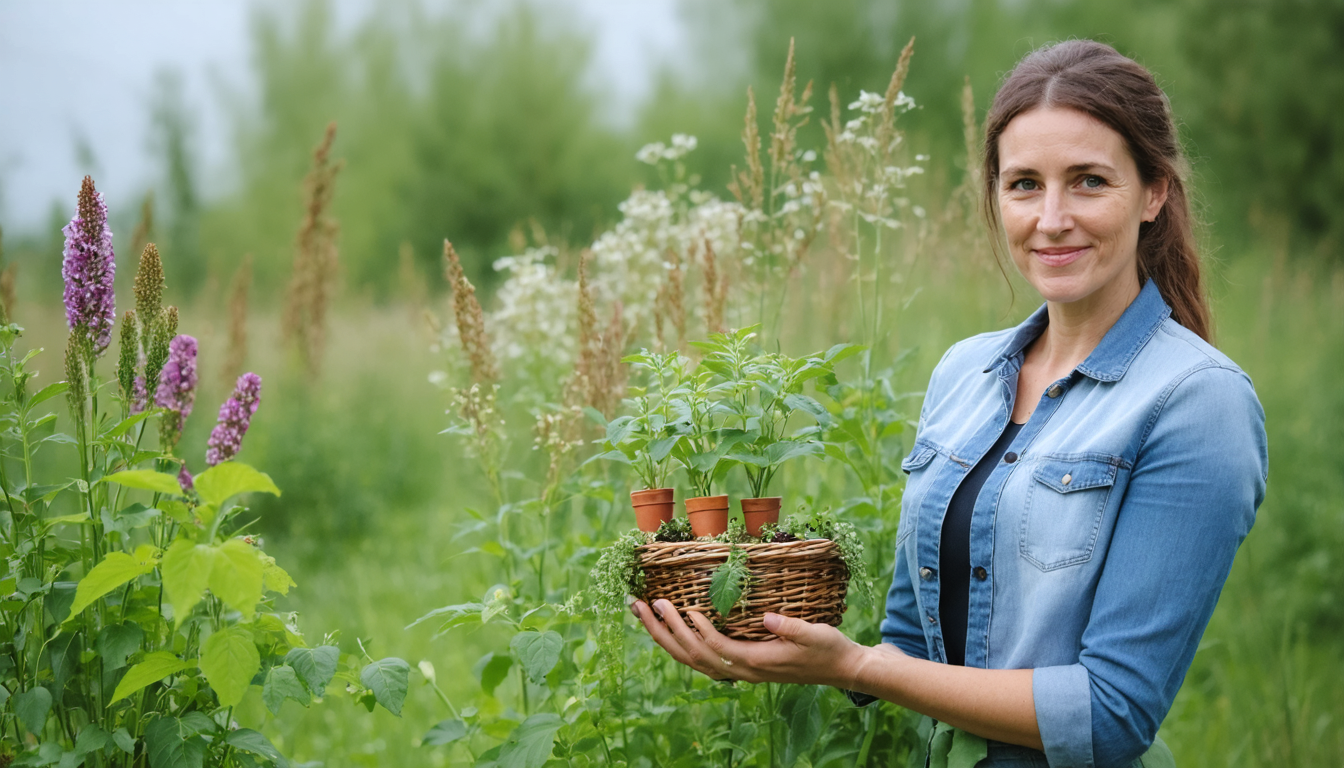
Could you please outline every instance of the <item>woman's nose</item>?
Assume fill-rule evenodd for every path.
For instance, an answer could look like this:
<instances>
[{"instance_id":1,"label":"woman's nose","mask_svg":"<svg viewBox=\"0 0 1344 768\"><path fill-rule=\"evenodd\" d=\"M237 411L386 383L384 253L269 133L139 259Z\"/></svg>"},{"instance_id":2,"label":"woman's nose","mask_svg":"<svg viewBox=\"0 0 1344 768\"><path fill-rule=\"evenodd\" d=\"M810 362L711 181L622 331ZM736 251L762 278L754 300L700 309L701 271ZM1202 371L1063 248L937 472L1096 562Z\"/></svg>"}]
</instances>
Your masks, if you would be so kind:
<instances>
[{"instance_id":1,"label":"woman's nose","mask_svg":"<svg viewBox=\"0 0 1344 768\"><path fill-rule=\"evenodd\" d=\"M1037 223L1037 229L1048 237L1057 238L1072 228L1072 219L1068 209L1067 198L1062 192L1049 189L1043 197L1041 211Z\"/></svg>"}]
</instances>

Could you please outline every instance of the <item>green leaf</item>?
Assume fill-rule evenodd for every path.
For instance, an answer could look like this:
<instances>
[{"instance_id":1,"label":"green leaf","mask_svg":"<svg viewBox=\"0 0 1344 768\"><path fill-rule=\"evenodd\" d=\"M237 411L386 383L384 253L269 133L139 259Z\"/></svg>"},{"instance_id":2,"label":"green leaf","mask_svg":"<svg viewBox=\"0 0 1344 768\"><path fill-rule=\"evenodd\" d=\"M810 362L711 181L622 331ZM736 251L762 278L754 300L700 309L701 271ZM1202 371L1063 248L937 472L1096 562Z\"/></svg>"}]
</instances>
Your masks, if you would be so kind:
<instances>
[{"instance_id":1,"label":"green leaf","mask_svg":"<svg viewBox=\"0 0 1344 768\"><path fill-rule=\"evenodd\" d=\"M820 443L812 442L781 441L770 445L766 450L766 456L771 466L777 466L789 460L803 456L813 456L823 453L823 447Z\"/></svg>"},{"instance_id":2,"label":"green leaf","mask_svg":"<svg viewBox=\"0 0 1344 768\"><path fill-rule=\"evenodd\" d=\"M203 472L194 479L194 486L197 493L207 504L221 505L230 498L238 494L250 492L268 492L280 497L281 493L269 476L245 464L229 461L217 465Z\"/></svg>"},{"instance_id":3,"label":"green leaf","mask_svg":"<svg viewBox=\"0 0 1344 768\"><path fill-rule=\"evenodd\" d=\"M404 659L389 657L374 662L364 667L360 675L361 682L374 693L377 702L393 714L400 717L402 706L407 694L409 674L409 665Z\"/></svg>"},{"instance_id":4,"label":"green leaf","mask_svg":"<svg viewBox=\"0 0 1344 768\"><path fill-rule=\"evenodd\" d=\"M99 634L96 643L97 654L102 658L104 671L111 671L123 668L126 664L127 657L139 649L143 639L143 632L140 626L132 622L108 625Z\"/></svg>"},{"instance_id":5,"label":"green leaf","mask_svg":"<svg viewBox=\"0 0 1344 768\"><path fill-rule=\"evenodd\" d=\"M552 713L543 713L530 716L513 731L501 746L498 763L503 768L541 768L551 756L556 732L563 726L564 722L559 715Z\"/></svg>"},{"instance_id":6,"label":"green leaf","mask_svg":"<svg viewBox=\"0 0 1344 768\"><path fill-rule=\"evenodd\" d=\"M211 592L229 606L242 614L245 621L251 621L255 615L256 607L262 596L265 569L259 552L256 548L240 539L235 538L225 542L217 548L208 582Z\"/></svg>"},{"instance_id":7,"label":"green leaf","mask_svg":"<svg viewBox=\"0 0 1344 768\"><path fill-rule=\"evenodd\" d=\"M176 718L161 717L155 720L146 728L144 736L151 768L202 768L207 745L192 725Z\"/></svg>"},{"instance_id":8,"label":"green leaf","mask_svg":"<svg viewBox=\"0 0 1344 768\"><path fill-rule=\"evenodd\" d=\"M133 555L117 551L111 552L86 575L78 584L74 602L70 609L71 617L76 616L95 601L114 590L142 575L150 573L157 562L158 549L147 544L139 547Z\"/></svg>"},{"instance_id":9,"label":"green leaf","mask_svg":"<svg viewBox=\"0 0 1344 768\"><path fill-rule=\"evenodd\" d=\"M439 746L449 744L459 740L467 736L469 729L465 722L459 719L448 719L440 722L430 729L422 738L421 746Z\"/></svg>"},{"instance_id":10,"label":"green leaf","mask_svg":"<svg viewBox=\"0 0 1344 768\"><path fill-rule=\"evenodd\" d=\"M174 542L164 554L160 566L164 591L173 607L176 622L179 626L199 601L212 575L216 553L215 548L207 545L198 545L184 538Z\"/></svg>"},{"instance_id":11,"label":"green leaf","mask_svg":"<svg viewBox=\"0 0 1344 768\"><path fill-rule=\"evenodd\" d=\"M480 681L482 688L487 695L493 696L496 689L506 677L514 661L510 655L502 654L488 653L478 665L480 677Z\"/></svg>"},{"instance_id":12,"label":"green leaf","mask_svg":"<svg viewBox=\"0 0 1344 768\"><path fill-rule=\"evenodd\" d=\"M524 631L515 635L510 642L510 647L530 680L539 685L544 684L546 675L557 665L564 642L561 635L553 631L540 632L534 631Z\"/></svg>"},{"instance_id":13,"label":"green leaf","mask_svg":"<svg viewBox=\"0 0 1344 768\"><path fill-rule=\"evenodd\" d=\"M12 696L12 705L14 713L29 733L40 734L52 705L52 695L47 688L39 686Z\"/></svg>"},{"instance_id":14,"label":"green leaf","mask_svg":"<svg viewBox=\"0 0 1344 768\"><path fill-rule=\"evenodd\" d=\"M647 450L651 459L656 462L661 462L668 456L683 436L679 435L660 438L649 443Z\"/></svg>"},{"instance_id":15,"label":"green leaf","mask_svg":"<svg viewBox=\"0 0 1344 768\"><path fill-rule=\"evenodd\" d=\"M606 441L614 447L618 445L625 440L634 429L636 425L634 417L627 415L616 418L606 425Z\"/></svg>"},{"instance_id":16,"label":"green leaf","mask_svg":"<svg viewBox=\"0 0 1344 768\"><path fill-rule=\"evenodd\" d=\"M122 727L113 732L112 737L117 747L127 754L134 755L136 741L129 733L125 727Z\"/></svg>"},{"instance_id":17,"label":"green leaf","mask_svg":"<svg viewBox=\"0 0 1344 768\"><path fill-rule=\"evenodd\" d=\"M117 424L102 435L105 438L113 438L118 437L126 433L132 427L142 421L154 415L159 411L152 409L148 409L137 414L131 415Z\"/></svg>"},{"instance_id":18,"label":"green leaf","mask_svg":"<svg viewBox=\"0 0 1344 768\"><path fill-rule=\"evenodd\" d=\"M822 724L822 715L819 704L822 692L822 686L804 685L802 686L790 686L789 694L783 703L780 714L787 725L787 738L784 751L784 765L791 765L803 754L810 750L816 743L821 734Z\"/></svg>"},{"instance_id":19,"label":"green leaf","mask_svg":"<svg viewBox=\"0 0 1344 768\"><path fill-rule=\"evenodd\" d=\"M280 665L271 668L267 674L263 688L263 701L272 714L278 715L282 704L286 698L293 699L306 707L310 702L310 694L298 677L294 669L287 665Z\"/></svg>"},{"instance_id":20,"label":"green leaf","mask_svg":"<svg viewBox=\"0 0 1344 768\"><path fill-rule=\"evenodd\" d=\"M260 657L250 631L234 625L210 636L203 645L200 667L210 685L215 690L221 707L232 707L240 701L260 667Z\"/></svg>"},{"instance_id":21,"label":"green leaf","mask_svg":"<svg viewBox=\"0 0 1344 768\"><path fill-rule=\"evenodd\" d=\"M261 558L263 565L263 587L265 591L276 592L283 595L287 595L290 588L297 586L288 573L284 569L277 565L274 558L263 554Z\"/></svg>"},{"instance_id":22,"label":"green leaf","mask_svg":"<svg viewBox=\"0 0 1344 768\"><path fill-rule=\"evenodd\" d=\"M314 648L294 648L285 656L285 663L291 666L305 683L312 694L317 697L323 696L327 686L335 674L339 657L339 649L334 646L327 645Z\"/></svg>"},{"instance_id":23,"label":"green leaf","mask_svg":"<svg viewBox=\"0 0 1344 768\"><path fill-rule=\"evenodd\" d=\"M27 401L26 407L30 410L46 400L64 393L69 387L68 382L62 381L48 385L37 392Z\"/></svg>"},{"instance_id":24,"label":"green leaf","mask_svg":"<svg viewBox=\"0 0 1344 768\"><path fill-rule=\"evenodd\" d=\"M226 743L236 748L259 755L279 764L286 763L285 759L270 741L262 734L252 729L242 728L231 732L225 739Z\"/></svg>"},{"instance_id":25,"label":"green leaf","mask_svg":"<svg viewBox=\"0 0 1344 768\"><path fill-rule=\"evenodd\" d=\"M863 351L867 348L863 345L847 344L842 343L833 346L824 353L823 358L824 361L830 363L838 362Z\"/></svg>"},{"instance_id":26,"label":"green leaf","mask_svg":"<svg viewBox=\"0 0 1344 768\"><path fill-rule=\"evenodd\" d=\"M172 495L182 495L183 491L178 481L177 476L148 470L125 470L105 477L100 482L113 482L126 487L157 492Z\"/></svg>"},{"instance_id":27,"label":"green leaf","mask_svg":"<svg viewBox=\"0 0 1344 768\"><path fill-rule=\"evenodd\" d=\"M160 651L149 654L139 663L130 668L117 686L112 699L108 703L114 703L142 689L147 686L195 665L194 663L181 660L175 655L168 652Z\"/></svg>"},{"instance_id":28,"label":"green leaf","mask_svg":"<svg viewBox=\"0 0 1344 768\"><path fill-rule=\"evenodd\" d=\"M74 751L77 755L84 755L94 751L101 750L113 744L113 737L97 725L92 723L85 726L80 732L75 742Z\"/></svg>"},{"instance_id":29,"label":"green leaf","mask_svg":"<svg viewBox=\"0 0 1344 768\"><path fill-rule=\"evenodd\" d=\"M711 574L710 595L711 601L719 615L726 618L744 594L748 573L746 549L733 548L725 562Z\"/></svg>"},{"instance_id":30,"label":"green leaf","mask_svg":"<svg viewBox=\"0 0 1344 768\"><path fill-rule=\"evenodd\" d=\"M802 411L810 415L821 425L830 425L831 415L818 401L808 396L799 394L790 394L785 396L784 401L785 406L794 411Z\"/></svg>"}]
</instances>

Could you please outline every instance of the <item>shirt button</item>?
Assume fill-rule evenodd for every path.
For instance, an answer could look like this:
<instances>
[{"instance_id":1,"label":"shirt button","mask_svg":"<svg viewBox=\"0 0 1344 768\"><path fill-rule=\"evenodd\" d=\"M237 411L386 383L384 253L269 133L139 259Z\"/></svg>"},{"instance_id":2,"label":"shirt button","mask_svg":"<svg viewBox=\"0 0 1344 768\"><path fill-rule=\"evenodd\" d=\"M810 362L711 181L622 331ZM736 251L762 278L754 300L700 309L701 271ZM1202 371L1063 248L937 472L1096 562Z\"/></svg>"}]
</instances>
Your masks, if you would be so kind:
<instances>
[{"instance_id":1,"label":"shirt button","mask_svg":"<svg viewBox=\"0 0 1344 768\"><path fill-rule=\"evenodd\" d=\"M1057 384L1050 387L1047 391L1048 397L1053 398L1057 398L1062 394L1063 390L1061 386Z\"/></svg>"},{"instance_id":2,"label":"shirt button","mask_svg":"<svg viewBox=\"0 0 1344 768\"><path fill-rule=\"evenodd\" d=\"M930 615L926 617L928 618L927 619L930 624L936 624L937 622L934 616Z\"/></svg>"},{"instance_id":3,"label":"shirt button","mask_svg":"<svg viewBox=\"0 0 1344 768\"><path fill-rule=\"evenodd\" d=\"M1015 462L1018 458L1018 454L1011 452L1006 453L1003 459L1005 463L1011 464Z\"/></svg>"},{"instance_id":4,"label":"shirt button","mask_svg":"<svg viewBox=\"0 0 1344 768\"><path fill-rule=\"evenodd\" d=\"M974 578L980 581L983 581L987 579L987 572L985 568L981 567L976 567L973 571Z\"/></svg>"},{"instance_id":5,"label":"shirt button","mask_svg":"<svg viewBox=\"0 0 1344 768\"><path fill-rule=\"evenodd\" d=\"M1069 485L1072 480L1071 474L1065 474L1061 481L1063 485Z\"/></svg>"},{"instance_id":6,"label":"shirt button","mask_svg":"<svg viewBox=\"0 0 1344 768\"><path fill-rule=\"evenodd\" d=\"M922 579L927 580L933 578L935 571L928 567L923 567L919 569L919 574Z\"/></svg>"}]
</instances>

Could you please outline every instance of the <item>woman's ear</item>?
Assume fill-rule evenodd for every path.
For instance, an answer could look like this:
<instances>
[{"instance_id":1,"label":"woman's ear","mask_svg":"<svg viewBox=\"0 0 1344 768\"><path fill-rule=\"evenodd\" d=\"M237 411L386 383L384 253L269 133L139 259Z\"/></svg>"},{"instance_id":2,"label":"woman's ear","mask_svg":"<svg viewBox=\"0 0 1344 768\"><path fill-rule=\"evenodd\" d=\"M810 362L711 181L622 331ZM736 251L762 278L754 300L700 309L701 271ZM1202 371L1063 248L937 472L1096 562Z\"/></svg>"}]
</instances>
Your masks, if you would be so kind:
<instances>
[{"instance_id":1,"label":"woman's ear","mask_svg":"<svg viewBox=\"0 0 1344 768\"><path fill-rule=\"evenodd\" d=\"M1163 207L1167 198L1169 189L1169 177L1163 177L1146 186L1145 191L1148 196L1142 218L1143 222L1151 222L1155 220Z\"/></svg>"}]
</instances>

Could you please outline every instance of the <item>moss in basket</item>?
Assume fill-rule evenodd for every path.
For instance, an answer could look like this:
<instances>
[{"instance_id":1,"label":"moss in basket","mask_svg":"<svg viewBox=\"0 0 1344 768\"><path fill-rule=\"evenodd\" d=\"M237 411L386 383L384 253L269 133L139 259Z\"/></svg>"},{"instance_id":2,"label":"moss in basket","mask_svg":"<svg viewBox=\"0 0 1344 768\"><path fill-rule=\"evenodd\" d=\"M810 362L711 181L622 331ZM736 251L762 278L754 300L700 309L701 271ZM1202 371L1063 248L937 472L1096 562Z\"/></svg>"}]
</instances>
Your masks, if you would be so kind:
<instances>
[{"instance_id":1,"label":"moss in basket","mask_svg":"<svg viewBox=\"0 0 1344 768\"><path fill-rule=\"evenodd\" d=\"M624 646L623 613L627 611L627 595L642 596L644 589L642 572L637 568L638 558L636 549L650 541L650 535L635 528L621 535L612 545L604 549L590 574L590 604L597 617L597 650L604 686L610 691L617 687L624 673Z\"/></svg>"},{"instance_id":2,"label":"moss in basket","mask_svg":"<svg viewBox=\"0 0 1344 768\"><path fill-rule=\"evenodd\" d=\"M850 584L857 587L858 598L863 607L869 608L874 605L873 586L864 555L864 546L857 531L852 524L837 520L828 509L806 515L790 515L771 533L774 541L790 540L784 537L791 536L797 539L828 539L835 542L840 551L841 558L849 572Z\"/></svg>"},{"instance_id":3,"label":"moss in basket","mask_svg":"<svg viewBox=\"0 0 1344 768\"><path fill-rule=\"evenodd\" d=\"M661 523L658 529L654 534L654 541L661 542L684 542L691 541L694 537L691 530L689 519L684 517L679 517Z\"/></svg>"}]
</instances>

